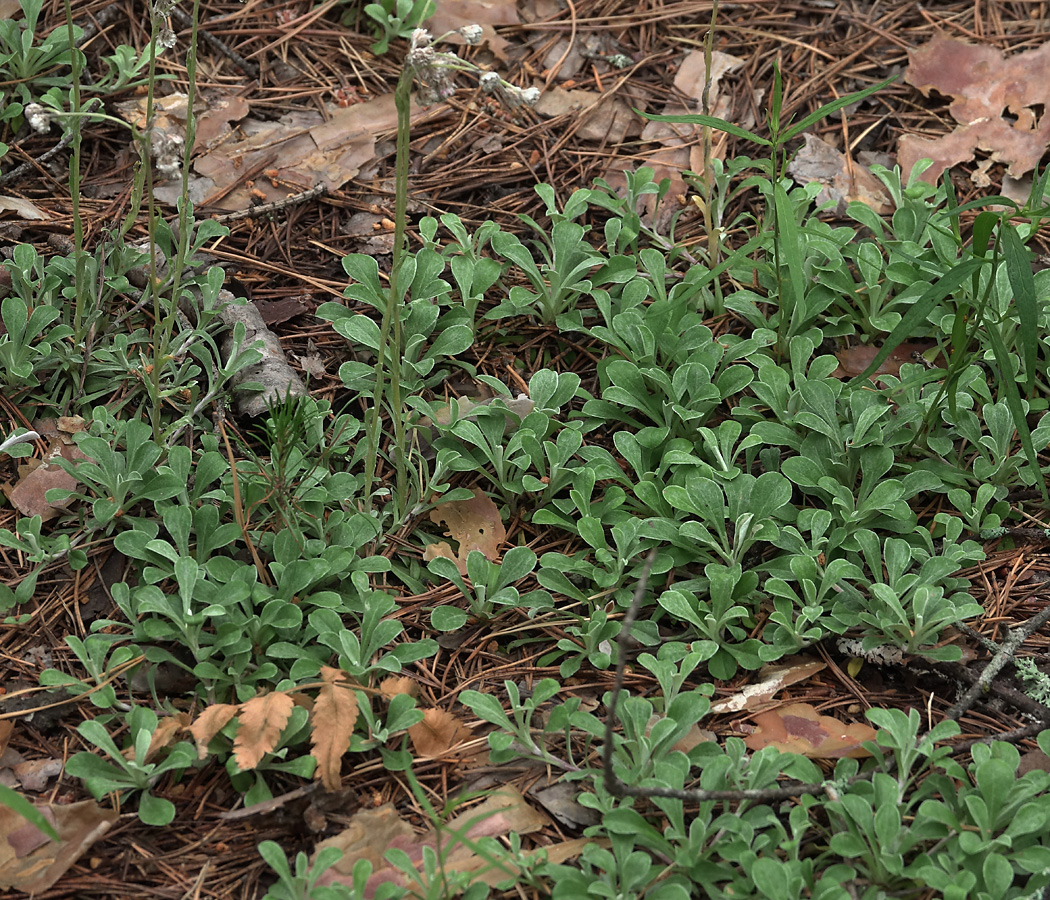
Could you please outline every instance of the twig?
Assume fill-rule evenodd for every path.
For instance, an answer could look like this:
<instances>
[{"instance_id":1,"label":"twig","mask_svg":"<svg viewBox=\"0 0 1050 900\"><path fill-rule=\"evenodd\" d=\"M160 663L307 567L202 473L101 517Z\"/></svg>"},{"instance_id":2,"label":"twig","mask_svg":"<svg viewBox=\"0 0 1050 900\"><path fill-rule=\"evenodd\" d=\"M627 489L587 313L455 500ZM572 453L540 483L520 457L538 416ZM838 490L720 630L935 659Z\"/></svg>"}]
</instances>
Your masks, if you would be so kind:
<instances>
[{"instance_id":1,"label":"twig","mask_svg":"<svg viewBox=\"0 0 1050 900\"><path fill-rule=\"evenodd\" d=\"M55 146L35 159L31 158L24 162L7 173L0 176L0 184L4 184L22 177L51 159L70 143L72 139L72 133L66 132Z\"/></svg>"},{"instance_id":2,"label":"twig","mask_svg":"<svg viewBox=\"0 0 1050 900\"><path fill-rule=\"evenodd\" d=\"M980 695L988 691L994 678L1007 662L1011 660L1022 643L1033 633L1050 620L1050 603L1041 612L1016 629L1012 629L994 657L990 660L981 674L962 698L947 712L946 717L951 720L957 720L971 708Z\"/></svg>"},{"instance_id":3,"label":"twig","mask_svg":"<svg viewBox=\"0 0 1050 900\"><path fill-rule=\"evenodd\" d=\"M223 41L205 29L199 27L197 34L214 49L227 58L252 78L259 78L260 70L258 64L249 61L232 49ZM170 11L170 15L184 27L192 27L192 17L175 5Z\"/></svg>"},{"instance_id":4,"label":"twig","mask_svg":"<svg viewBox=\"0 0 1050 900\"><path fill-rule=\"evenodd\" d=\"M316 197L321 196L327 193L327 186L322 183L298 194L290 195L284 199L238 211L225 214L217 215L211 217L214 221L225 222L248 218L255 218L296 205L304 203Z\"/></svg>"}]
</instances>

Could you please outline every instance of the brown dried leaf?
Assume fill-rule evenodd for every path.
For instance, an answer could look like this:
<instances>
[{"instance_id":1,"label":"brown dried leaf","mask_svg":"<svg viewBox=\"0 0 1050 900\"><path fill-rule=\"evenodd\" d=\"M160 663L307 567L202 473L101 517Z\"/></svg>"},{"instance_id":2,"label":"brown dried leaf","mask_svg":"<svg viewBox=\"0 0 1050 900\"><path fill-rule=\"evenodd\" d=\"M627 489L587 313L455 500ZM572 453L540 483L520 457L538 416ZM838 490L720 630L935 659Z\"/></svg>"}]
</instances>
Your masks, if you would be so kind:
<instances>
[{"instance_id":1,"label":"brown dried leaf","mask_svg":"<svg viewBox=\"0 0 1050 900\"><path fill-rule=\"evenodd\" d=\"M466 560L471 550L479 550L491 561L498 561L500 548L506 538L506 533L497 508L493 502L480 488L476 488L472 499L440 504L430 512L430 520L436 524L444 524L449 535L459 543L458 555L448 557L455 559L461 574L466 575ZM448 556L451 551L446 542L426 547L424 558L428 560L438 556ZM447 547L449 552L441 552Z\"/></svg>"},{"instance_id":2,"label":"brown dried leaf","mask_svg":"<svg viewBox=\"0 0 1050 900\"><path fill-rule=\"evenodd\" d=\"M197 745L199 759L204 760L208 754L208 747L211 741L237 714L239 707L235 705L225 704L216 704L206 709L188 728Z\"/></svg>"},{"instance_id":3,"label":"brown dried leaf","mask_svg":"<svg viewBox=\"0 0 1050 900\"><path fill-rule=\"evenodd\" d=\"M268 753L274 750L294 708L294 700L284 692L274 692L258 696L241 705L239 715L240 724L234 742L234 759L241 770L252 770Z\"/></svg>"},{"instance_id":4,"label":"brown dried leaf","mask_svg":"<svg viewBox=\"0 0 1050 900\"><path fill-rule=\"evenodd\" d=\"M844 724L833 717L820 715L810 704L797 703L760 713L752 717L757 729L743 738L747 748L757 751L767 746L776 746L780 751L800 754L811 758L832 759L845 757L862 758L871 756L871 752L860 745L866 741L875 741L877 730L865 723Z\"/></svg>"},{"instance_id":5,"label":"brown dried leaf","mask_svg":"<svg viewBox=\"0 0 1050 900\"><path fill-rule=\"evenodd\" d=\"M59 467L55 460L60 456L71 462L90 459L77 446L67 444L60 440L54 440L42 462L21 475L19 482L10 490L9 497L12 504L26 516L41 516L42 521L46 522L66 509L73 502L72 498L51 503L46 500L46 491L54 489L76 490L78 482L74 477ZM29 467L20 467L20 474Z\"/></svg>"},{"instance_id":6,"label":"brown dried leaf","mask_svg":"<svg viewBox=\"0 0 1050 900\"><path fill-rule=\"evenodd\" d=\"M319 879L318 884L342 883L352 885L352 871L358 860L367 859L373 863L373 873L366 884L363 897L370 900L381 885L392 884L408 887L407 875L385 861L384 854L389 848L401 849L417 865L422 862L424 846L437 848L437 837L432 830L418 837L410 826L398 817L392 805L387 804L375 810L362 810L354 814L347 828L340 834L316 845L315 855L328 846L335 846L343 851L343 857ZM514 832L525 835L551 825L549 817L528 805L520 793L512 788L503 788L488 797L483 803L457 816L444 827L443 831L464 833L472 842L483 836L501 836ZM473 880L491 884L505 880L514 872L491 867L488 861L479 857L464 843L456 843L444 858L446 871L477 872ZM441 845L449 847L446 836Z\"/></svg>"},{"instance_id":7,"label":"brown dried leaf","mask_svg":"<svg viewBox=\"0 0 1050 900\"><path fill-rule=\"evenodd\" d=\"M825 663L814 660L799 660L793 664L764 667L760 674L764 677L761 682L747 686L736 694L711 704L710 713L715 714L753 710L769 702L778 691L790 685L808 679L826 667Z\"/></svg>"},{"instance_id":8,"label":"brown dried leaf","mask_svg":"<svg viewBox=\"0 0 1050 900\"><path fill-rule=\"evenodd\" d=\"M61 774L63 767L63 760L56 758L50 758L21 762L13 766L12 771L25 791L40 792L45 790L50 779Z\"/></svg>"},{"instance_id":9,"label":"brown dried leaf","mask_svg":"<svg viewBox=\"0 0 1050 900\"><path fill-rule=\"evenodd\" d=\"M105 834L118 817L117 811L102 809L93 799L73 804L37 806L38 810L47 818L59 835L60 841L56 844L7 807L0 806L0 889L14 889L28 893L41 893L51 888L91 845Z\"/></svg>"},{"instance_id":10,"label":"brown dried leaf","mask_svg":"<svg viewBox=\"0 0 1050 900\"><path fill-rule=\"evenodd\" d=\"M197 121L195 135L194 154L208 148L227 138L231 131L230 123L243 119L250 111L250 104L244 97L213 92L209 91L198 94L198 98L206 100L207 108Z\"/></svg>"},{"instance_id":11,"label":"brown dried leaf","mask_svg":"<svg viewBox=\"0 0 1050 900\"><path fill-rule=\"evenodd\" d=\"M1017 178L1036 168L1050 141L1050 116L1044 115L1045 85L1050 76L1050 42L1005 59L1001 51L991 45L973 45L939 35L923 46L909 51L909 67L904 78L928 97L931 89L954 98L948 109L959 125L951 134L930 141L911 134L901 137L898 147L898 158L905 180L918 160L929 157L935 164L920 177L934 184L946 168L972 158L975 148L990 153L992 161L1007 163L1010 177ZM1004 118L1004 111L1012 116L1013 122Z\"/></svg>"},{"instance_id":12,"label":"brown dried leaf","mask_svg":"<svg viewBox=\"0 0 1050 900\"><path fill-rule=\"evenodd\" d=\"M844 379L856 377L867 369L881 348L870 345L860 344L836 352L840 364L832 374L833 377ZM907 342L897 346L870 377L873 381L876 376L885 374L899 376L901 367L904 363L914 363L935 345L931 343Z\"/></svg>"},{"instance_id":13,"label":"brown dried leaf","mask_svg":"<svg viewBox=\"0 0 1050 900\"><path fill-rule=\"evenodd\" d=\"M558 87L551 87L543 92L535 106L536 113L549 119L570 115L577 136L583 140L619 144L629 135L635 136L641 132L640 122L628 104L617 96L584 90L568 90Z\"/></svg>"},{"instance_id":14,"label":"brown dried leaf","mask_svg":"<svg viewBox=\"0 0 1050 900\"><path fill-rule=\"evenodd\" d=\"M379 687L380 695L387 701L400 694L407 694L413 697L418 697L419 692L418 683L413 679L407 676L389 676L380 683Z\"/></svg>"},{"instance_id":15,"label":"brown dried leaf","mask_svg":"<svg viewBox=\"0 0 1050 900\"><path fill-rule=\"evenodd\" d=\"M682 175L687 168L702 175L704 163L700 149L702 127L694 124L647 121L641 135L641 141L659 144L659 148L644 155L640 162L629 161L632 169L641 164L653 168L656 183L667 177L671 182L667 197L655 209L655 197L651 194L643 199L645 220L661 229L668 225L673 214L682 208L689 190ZM665 116L702 113L702 97L707 77L706 64L703 51L693 49L683 60L674 79L674 87L691 100L687 104L676 98L669 100L659 112ZM732 117L731 101L720 95L720 79L744 64L744 60L715 50L712 54L712 77L708 100L709 114L726 118ZM624 160L615 160L606 174L606 179L617 190L625 184ZM712 144L712 158L723 159L726 144L726 135L714 134Z\"/></svg>"},{"instance_id":16,"label":"brown dried leaf","mask_svg":"<svg viewBox=\"0 0 1050 900\"><path fill-rule=\"evenodd\" d=\"M222 141L195 160L189 186L191 200L196 204L208 203L211 208L226 211L244 210L252 205L256 196L262 203L284 200L289 194L323 184L330 190L338 190L374 158L377 137L396 131L397 116L392 93L345 108L330 104L325 115L314 111L294 111L273 122L244 118L238 129L239 139ZM424 110L413 102L411 116L413 125L440 114L444 107L441 103ZM157 186L154 194L163 202L175 202L181 188L172 182ZM245 183L247 172L257 172L252 195Z\"/></svg>"},{"instance_id":17,"label":"brown dried leaf","mask_svg":"<svg viewBox=\"0 0 1050 900\"><path fill-rule=\"evenodd\" d=\"M160 719L157 727L152 736L148 750L146 762L150 760L158 750L171 745L181 733L190 729L191 721L189 714L181 712Z\"/></svg>"},{"instance_id":18,"label":"brown dried leaf","mask_svg":"<svg viewBox=\"0 0 1050 900\"><path fill-rule=\"evenodd\" d=\"M881 215L887 215L892 212L893 208L884 186L866 167L855 162L836 148L812 134L807 133L803 135L805 143L788 166L788 173L797 181L804 184L816 181L824 186L816 198L818 206L832 202L835 215L844 215L851 200L863 202Z\"/></svg>"},{"instance_id":19,"label":"brown dried leaf","mask_svg":"<svg viewBox=\"0 0 1050 900\"><path fill-rule=\"evenodd\" d=\"M29 200L23 198L5 195L0 195L0 212L12 212L16 215L12 218L27 220L48 220L50 216Z\"/></svg>"},{"instance_id":20,"label":"brown dried leaf","mask_svg":"<svg viewBox=\"0 0 1050 900\"><path fill-rule=\"evenodd\" d=\"M334 684L338 682L344 682L348 680L348 675L344 670L327 666L322 666L320 670L321 679L328 684Z\"/></svg>"},{"instance_id":21,"label":"brown dried leaf","mask_svg":"<svg viewBox=\"0 0 1050 900\"><path fill-rule=\"evenodd\" d=\"M332 682L346 677L344 673L324 667L321 675L328 682L319 690L312 716L311 751L318 764L315 778L320 778L326 790L334 791L339 789L341 782L341 760L350 745L351 738L359 711L357 698L352 689ZM340 679L330 679L325 676L326 668L329 673L337 672Z\"/></svg>"},{"instance_id":22,"label":"brown dried leaf","mask_svg":"<svg viewBox=\"0 0 1050 900\"><path fill-rule=\"evenodd\" d=\"M408 734L417 755L423 757L435 757L472 738L471 730L464 725L453 714L441 709L428 708L424 710L424 719L408 729Z\"/></svg>"}]
</instances>

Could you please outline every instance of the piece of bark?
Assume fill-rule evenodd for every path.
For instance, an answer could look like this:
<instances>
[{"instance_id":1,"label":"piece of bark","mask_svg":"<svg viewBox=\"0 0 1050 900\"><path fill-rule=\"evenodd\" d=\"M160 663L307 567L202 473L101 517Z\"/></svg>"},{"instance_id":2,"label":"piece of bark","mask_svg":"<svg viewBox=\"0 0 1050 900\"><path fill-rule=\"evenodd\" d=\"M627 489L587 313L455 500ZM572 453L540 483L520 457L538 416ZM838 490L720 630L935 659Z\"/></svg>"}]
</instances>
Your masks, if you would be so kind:
<instances>
[{"instance_id":1,"label":"piece of bark","mask_svg":"<svg viewBox=\"0 0 1050 900\"><path fill-rule=\"evenodd\" d=\"M277 336L267 328L257 308L252 304L236 304L232 293L223 289L219 299L224 302L219 314L229 331L222 344L223 359L228 361L233 351L233 329L238 322L245 324L246 334L243 348L248 348L260 340L262 345L259 349L263 359L240 370L231 378L231 386L234 396L234 407L238 415L253 418L266 414L268 407L284 402L287 397L304 396L307 392L305 385L288 362ZM263 384L262 391L238 390L240 385L253 382Z\"/></svg>"}]
</instances>

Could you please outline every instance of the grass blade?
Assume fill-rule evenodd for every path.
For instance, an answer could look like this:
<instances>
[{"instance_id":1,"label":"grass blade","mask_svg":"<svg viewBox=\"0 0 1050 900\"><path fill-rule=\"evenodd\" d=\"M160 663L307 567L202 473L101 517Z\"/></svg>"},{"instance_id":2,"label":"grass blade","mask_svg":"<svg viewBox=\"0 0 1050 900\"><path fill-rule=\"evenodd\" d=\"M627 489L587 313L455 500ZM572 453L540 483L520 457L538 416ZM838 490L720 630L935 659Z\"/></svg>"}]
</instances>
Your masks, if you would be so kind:
<instances>
[{"instance_id":1,"label":"grass blade","mask_svg":"<svg viewBox=\"0 0 1050 900\"><path fill-rule=\"evenodd\" d=\"M1008 222L1004 222L1000 231L1006 268L1009 282L1012 289L1020 323L1020 332L1025 372L1025 385L1026 395L1030 396L1033 388L1037 353L1038 333L1037 329L1038 311L1033 273L1030 262L1030 255L1015 227Z\"/></svg>"}]
</instances>

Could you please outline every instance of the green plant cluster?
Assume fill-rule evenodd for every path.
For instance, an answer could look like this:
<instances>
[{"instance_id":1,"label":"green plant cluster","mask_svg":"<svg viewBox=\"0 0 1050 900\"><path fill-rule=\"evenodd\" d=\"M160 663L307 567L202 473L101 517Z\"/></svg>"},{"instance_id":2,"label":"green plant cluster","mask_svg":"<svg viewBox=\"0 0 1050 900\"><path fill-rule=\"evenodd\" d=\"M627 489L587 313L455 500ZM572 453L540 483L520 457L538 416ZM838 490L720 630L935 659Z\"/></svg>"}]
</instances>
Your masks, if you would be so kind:
<instances>
[{"instance_id":1,"label":"green plant cluster","mask_svg":"<svg viewBox=\"0 0 1050 900\"><path fill-rule=\"evenodd\" d=\"M531 238L486 222L473 230L451 213L421 220L419 248L401 253L388 288L370 256L346 256L346 303L324 303L317 312L345 342L340 403L291 396L275 401L258 434L239 436L207 414L259 351L235 328L230 352L219 347L221 269L190 275L194 255L225 230L181 204L177 230L153 215L149 248L130 248L123 226L92 250L44 260L26 243L5 262L13 289L0 305L0 380L14 402L87 420L75 443L86 459L61 463L78 484L47 499L75 501L55 525L26 516L0 536L28 565L19 587L0 591L2 610L24 623L40 572L61 562L80 570L103 544L130 560L132 576L113 587L114 615L67 639L72 664L43 673L43 686L88 696L100 714L77 729L89 746L66 767L94 796L135 795L143 822L166 825L176 813L163 791L201 762L186 741L153 748L162 714L315 684L323 665L341 668L362 686L351 753L410 769L404 734L422 716L408 697L381 706L364 687L438 653L436 635L512 614L521 621L505 651L547 640L540 666L558 666L561 679L614 666L623 619L649 554L654 557L633 638L660 693L626 699L612 752L615 775L636 787L763 790L786 778L825 781L814 762L770 748L753 754L735 737L682 752L674 746L709 713L712 685L827 640L847 639L867 654L889 649L932 661L958 659L959 647L942 642L946 628L981 614L958 572L984 557L979 537L1010 522L1009 491L1045 485L1036 451L1050 443L1046 370L1050 274L1032 271L1027 245L1042 223L1045 173L1026 207L979 214L969 237L949 182L936 187L878 170L897 207L889 222L854 203L848 225L830 225L814 207L815 190L784 177L786 143L849 97L789 128L779 126L779 80L771 125L770 158L713 165L706 203L724 239L699 257L647 226L640 204L667 194L647 168L629 174L622 194L601 183L563 199L537 185L543 216L523 219ZM874 759L839 761L824 793L781 802L616 798L605 789L596 752L605 724L552 678L524 690L508 681L505 699L466 689L459 698L491 731L492 763L533 758L581 786L580 802L602 815L578 864L556 865L482 838L479 849L514 866L517 882L566 898L792 898L919 897L930 888L947 898L1021 898L1050 884L1050 775L1018 772L1019 753L1009 744L974 745L965 765L943 743L959 731L951 722L923 732L917 712L871 709ZM452 560L386 552L388 535L405 532L417 551L437 537L422 515L435 502L466 498L477 483L525 525L497 562L471 552L464 577ZM40 4L23 0L24 21L0 24L0 63L23 103L42 98L53 66L84 67L73 27L34 42ZM236 766L231 723L210 746L249 804L270 798L273 777L313 775L306 710L296 708L273 751L250 773ZM525 412L502 382L478 369L472 348L495 341L513 348L523 319L566 337L557 366L542 352L524 357L530 405ZM264 842L259 849L280 877L272 898L363 897L367 864L348 887L316 885L332 854L311 866ZM841 378L835 352L847 343L881 345L874 367L904 339L928 339L932 349L890 376ZM430 611L427 627L404 625L396 597L449 584L463 599ZM454 373L486 385L496 400L468 410L438 399ZM450 880L432 857L422 876L434 900L456 889L477 900L489 889ZM384 40L402 35L421 11L388 6ZM164 666L185 671L194 687L174 697L157 683ZM722 221L732 198L753 190L761 213ZM533 529L545 529L563 550L538 553L526 544ZM145 263L151 279L129 310L130 272ZM76 120L85 113L76 90L54 105ZM148 687L149 703L119 677L134 668ZM397 479L378 485L373 477L384 460ZM129 78L154 56L119 69ZM146 170L136 196L150 203ZM546 640L551 620L564 637Z\"/></svg>"}]
</instances>

